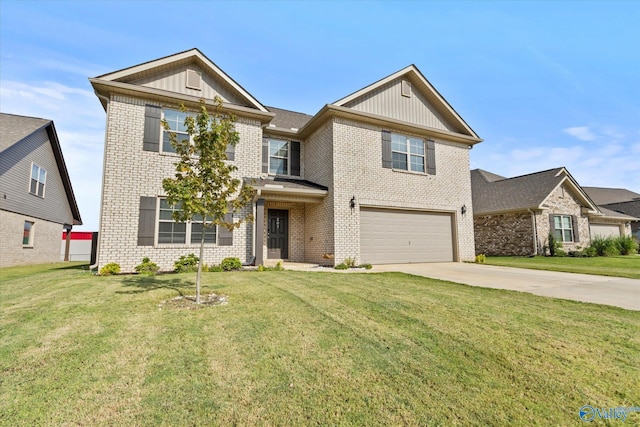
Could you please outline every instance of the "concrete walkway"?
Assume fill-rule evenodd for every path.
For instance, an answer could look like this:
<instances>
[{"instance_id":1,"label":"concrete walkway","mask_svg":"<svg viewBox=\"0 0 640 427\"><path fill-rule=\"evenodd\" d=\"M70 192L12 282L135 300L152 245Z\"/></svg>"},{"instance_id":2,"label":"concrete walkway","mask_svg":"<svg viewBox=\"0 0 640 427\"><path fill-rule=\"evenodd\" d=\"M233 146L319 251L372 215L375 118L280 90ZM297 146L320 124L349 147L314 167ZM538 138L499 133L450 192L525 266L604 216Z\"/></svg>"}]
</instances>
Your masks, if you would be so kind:
<instances>
[{"instance_id":1,"label":"concrete walkway","mask_svg":"<svg viewBox=\"0 0 640 427\"><path fill-rule=\"evenodd\" d=\"M526 269L465 263L427 263L423 264L409 264L375 265L372 272L401 272L460 283L475 286L520 291L538 295L615 306L631 310L640 311L640 280L614 277Z\"/></svg>"}]
</instances>

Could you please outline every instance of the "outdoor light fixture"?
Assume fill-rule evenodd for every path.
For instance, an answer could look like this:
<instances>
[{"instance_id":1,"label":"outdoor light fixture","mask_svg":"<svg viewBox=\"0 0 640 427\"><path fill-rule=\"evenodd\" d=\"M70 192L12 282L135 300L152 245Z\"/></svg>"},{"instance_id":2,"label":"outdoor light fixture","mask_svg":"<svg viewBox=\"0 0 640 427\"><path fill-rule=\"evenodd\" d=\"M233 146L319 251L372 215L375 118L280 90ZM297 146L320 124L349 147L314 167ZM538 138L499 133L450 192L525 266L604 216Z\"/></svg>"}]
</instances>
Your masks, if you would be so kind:
<instances>
[{"instance_id":1,"label":"outdoor light fixture","mask_svg":"<svg viewBox=\"0 0 640 427\"><path fill-rule=\"evenodd\" d=\"M355 196L352 196L351 200L350 201L350 208L353 209L355 208L356 204Z\"/></svg>"},{"instance_id":2,"label":"outdoor light fixture","mask_svg":"<svg viewBox=\"0 0 640 427\"><path fill-rule=\"evenodd\" d=\"M464 215L465 215L467 210L466 205L463 205L461 208L461 214Z\"/></svg>"}]
</instances>

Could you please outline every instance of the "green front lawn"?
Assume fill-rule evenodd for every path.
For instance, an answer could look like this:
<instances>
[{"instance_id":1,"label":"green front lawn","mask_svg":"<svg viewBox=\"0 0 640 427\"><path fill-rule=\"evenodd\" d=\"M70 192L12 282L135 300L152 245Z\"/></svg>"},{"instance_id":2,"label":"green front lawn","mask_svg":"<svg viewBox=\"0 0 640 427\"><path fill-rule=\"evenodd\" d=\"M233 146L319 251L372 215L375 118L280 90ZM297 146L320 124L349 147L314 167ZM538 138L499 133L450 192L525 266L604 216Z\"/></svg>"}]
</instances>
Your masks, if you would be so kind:
<instances>
[{"instance_id":1,"label":"green front lawn","mask_svg":"<svg viewBox=\"0 0 640 427\"><path fill-rule=\"evenodd\" d=\"M98 277L80 268L60 265L0 269L0 426L65 425L243 425L349 425L358 426L421 425L582 425L577 413L582 406L611 407L639 405L640 399L640 313L616 308L540 297L523 293L477 288L397 273L357 274L286 272L207 273L203 280L204 291L228 295L228 304L195 310L159 307L160 302L193 290L194 274ZM630 413L627 423L640 423L640 414Z\"/></svg>"},{"instance_id":2,"label":"green front lawn","mask_svg":"<svg viewBox=\"0 0 640 427\"><path fill-rule=\"evenodd\" d=\"M640 279L640 256L636 255L631 255L627 256L601 257L576 258L572 257L487 257L485 263L491 265L534 269L567 272L622 277L636 279Z\"/></svg>"}]
</instances>

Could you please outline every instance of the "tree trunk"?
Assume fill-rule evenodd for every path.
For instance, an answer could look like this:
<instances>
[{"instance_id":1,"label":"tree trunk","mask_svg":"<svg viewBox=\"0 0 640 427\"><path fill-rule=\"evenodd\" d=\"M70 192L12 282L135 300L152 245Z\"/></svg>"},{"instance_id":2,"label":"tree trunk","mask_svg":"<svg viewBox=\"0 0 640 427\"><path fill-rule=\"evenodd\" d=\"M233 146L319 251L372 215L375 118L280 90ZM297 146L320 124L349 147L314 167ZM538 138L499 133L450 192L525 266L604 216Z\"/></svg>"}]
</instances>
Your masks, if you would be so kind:
<instances>
[{"instance_id":1,"label":"tree trunk","mask_svg":"<svg viewBox=\"0 0 640 427\"><path fill-rule=\"evenodd\" d=\"M204 246L205 240L205 233L206 229L205 224L203 221L200 246L198 267L196 281L196 304L200 304L201 275L203 263Z\"/></svg>"}]
</instances>

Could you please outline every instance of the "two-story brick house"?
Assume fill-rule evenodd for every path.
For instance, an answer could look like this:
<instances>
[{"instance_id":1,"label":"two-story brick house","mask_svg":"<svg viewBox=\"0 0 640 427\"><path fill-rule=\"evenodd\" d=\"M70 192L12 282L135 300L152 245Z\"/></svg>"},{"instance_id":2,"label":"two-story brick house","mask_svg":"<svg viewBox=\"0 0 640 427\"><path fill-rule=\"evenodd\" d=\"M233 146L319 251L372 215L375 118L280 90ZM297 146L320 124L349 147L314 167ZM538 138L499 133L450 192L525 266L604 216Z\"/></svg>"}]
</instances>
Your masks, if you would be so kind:
<instances>
[{"instance_id":1,"label":"two-story brick house","mask_svg":"<svg viewBox=\"0 0 640 427\"><path fill-rule=\"evenodd\" d=\"M179 256L197 251L201 228L198 223L176 224L171 218L171 209L163 198L162 179L173 174L176 157L159 122L165 118L179 135L184 116L178 105L196 108L201 98L210 103L219 95L226 110L235 115L240 141L227 157L238 167L237 176L251 182L256 191L254 203L246 209L254 214L255 222L230 232L224 229L214 230L206 235L205 263L212 264L232 255L261 265L283 260L324 264L340 263L349 256L359 262L388 263L471 260L474 256L473 216L469 170L469 149L481 140L413 64L319 110L312 116L263 105L198 50L194 49L90 79L107 115L98 265L116 261L128 272L146 255L168 271Z\"/></svg>"}]
</instances>

